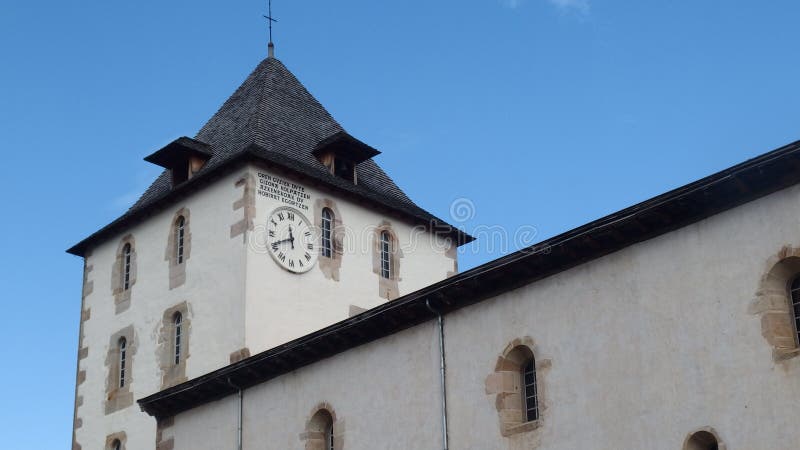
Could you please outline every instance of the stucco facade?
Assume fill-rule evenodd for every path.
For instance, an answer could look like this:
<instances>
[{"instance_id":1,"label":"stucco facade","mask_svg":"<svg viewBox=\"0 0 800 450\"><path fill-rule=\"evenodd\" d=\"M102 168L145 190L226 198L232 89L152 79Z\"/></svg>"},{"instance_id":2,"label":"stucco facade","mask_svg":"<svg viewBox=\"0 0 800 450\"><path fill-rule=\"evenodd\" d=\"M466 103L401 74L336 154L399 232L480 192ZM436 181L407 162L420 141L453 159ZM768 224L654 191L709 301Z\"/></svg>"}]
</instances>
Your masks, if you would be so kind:
<instances>
[{"instance_id":1,"label":"stucco facade","mask_svg":"<svg viewBox=\"0 0 800 450\"><path fill-rule=\"evenodd\" d=\"M388 219L386 214L352 202L320 187L305 186L302 181L264 166L246 165L219 179L206 188L161 211L94 248L86 258L88 282L93 284L83 303L82 344L77 394L75 441L83 448L101 448L107 436L124 430L128 449L154 448L156 424L135 405L135 400L177 383L194 378L250 355L349 317L353 310L367 309L388 300L380 296L379 276L372 271L373 252L370 231ZM257 179L266 175L299 185L308 196L296 208L314 221L313 204L323 198L335 203L345 238L337 279L329 278L319 266L303 274L290 273L277 265L264 246L265 223L270 212L285 203L260 194ZM401 250L408 249L398 281L402 293L445 279L455 264L448 251L449 241L439 240L437 245L429 245L429 239L440 239L400 218L390 218ZM170 319L176 310L184 316L182 360L173 367ZM127 338L127 383L122 393L116 388L119 353L115 347L123 329ZM185 217L183 261L178 268L170 253L176 249L175 226L177 217ZM119 250L128 242L133 246L128 289L111 287L123 280L124 262ZM119 308L114 296L124 296L125 308ZM176 273L180 274L181 283L175 283Z\"/></svg>"},{"instance_id":2,"label":"stucco facade","mask_svg":"<svg viewBox=\"0 0 800 450\"><path fill-rule=\"evenodd\" d=\"M800 443L800 430L793 422L800 396L800 358L774 359L772 346L762 334L761 317L751 309L763 276L768 273L785 247L800 247L800 187L795 186L446 315L445 319L449 436L451 449L477 449L608 450L642 448L658 450L682 450L690 432L707 429L718 435L720 448L792 450ZM441 449L437 330L435 322L427 322L244 390L244 447L248 449L303 449L301 435L315 405L324 402L332 406L344 430L343 449ZM494 395L488 395L486 381L507 344L521 337L533 342L537 360L548 361L539 371L542 387L540 424L535 430L502 437ZM232 448L236 441L237 397L231 396L177 414L169 431L176 449Z\"/></svg>"}]
</instances>

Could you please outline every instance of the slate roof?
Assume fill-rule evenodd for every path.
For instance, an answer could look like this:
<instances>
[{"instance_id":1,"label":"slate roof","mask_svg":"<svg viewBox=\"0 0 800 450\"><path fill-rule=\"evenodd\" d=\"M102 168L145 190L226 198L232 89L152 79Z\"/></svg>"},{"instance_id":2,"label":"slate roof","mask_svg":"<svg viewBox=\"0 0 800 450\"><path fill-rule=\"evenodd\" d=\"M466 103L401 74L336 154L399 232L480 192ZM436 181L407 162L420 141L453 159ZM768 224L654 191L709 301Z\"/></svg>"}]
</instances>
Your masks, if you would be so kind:
<instances>
[{"instance_id":1,"label":"slate roof","mask_svg":"<svg viewBox=\"0 0 800 450\"><path fill-rule=\"evenodd\" d=\"M441 230L446 230L459 245L474 239L416 205L371 158L356 165L358 185L346 182L330 174L328 169L312 154L319 144L346 134L344 129L279 60L271 57L262 61L234 93L196 135L195 140L209 145L212 155L206 164L187 184L192 184L245 156L264 160L302 174L335 188L363 198ZM125 214L113 222L69 249L68 252L81 256L96 242L105 238L179 192L179 188L172 188L170 172L165 170Z\"/></svg>"}]
</instances>

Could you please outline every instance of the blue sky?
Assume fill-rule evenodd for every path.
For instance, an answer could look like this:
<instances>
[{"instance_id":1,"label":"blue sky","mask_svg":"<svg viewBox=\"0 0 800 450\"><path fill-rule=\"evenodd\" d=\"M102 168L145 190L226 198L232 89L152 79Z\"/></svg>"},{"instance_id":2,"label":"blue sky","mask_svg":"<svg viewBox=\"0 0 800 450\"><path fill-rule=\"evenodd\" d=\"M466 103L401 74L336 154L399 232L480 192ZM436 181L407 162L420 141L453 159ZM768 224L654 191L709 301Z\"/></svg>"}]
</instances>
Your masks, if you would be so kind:
<instances>
[{"instance_id":1,"label":"blue sky","mask_svg":"<svg viewBox=\"0 0 800 450\"><path fill-rule=\"evenodd\" d=\"M480 226L535 229L538 241L795 140L800 136L797 36L800 3L793 1L519 0L295 1L275 0L277 55L350 132L384 152L378 160L415 201L439 216L449 219L451 203L464 198L475 208L468 220L457 222L470 232ZM193 135L266 54L265 4L261 1L56 1L4 0L0 14L0 180L5 219L0 223L0 289L4 306L0 379L5 405L1 425L5 448L67 448L70 440L82 262L63 250L121 214L159 171L141 158L180 135ZM471 267L503 254L480 243L464 250L461 267Z\"/></svg>"}]
</instances>

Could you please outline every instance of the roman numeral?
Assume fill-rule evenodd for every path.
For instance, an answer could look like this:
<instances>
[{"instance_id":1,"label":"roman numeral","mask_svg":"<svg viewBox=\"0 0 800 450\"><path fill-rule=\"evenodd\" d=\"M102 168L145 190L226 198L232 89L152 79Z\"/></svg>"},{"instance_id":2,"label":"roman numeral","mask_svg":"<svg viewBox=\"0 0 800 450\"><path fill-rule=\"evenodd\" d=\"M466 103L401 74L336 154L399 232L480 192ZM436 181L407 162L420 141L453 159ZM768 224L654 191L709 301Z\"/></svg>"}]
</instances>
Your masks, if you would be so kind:
<instances>
[{"instance_id":1,"label":"roman numeral","mask_svg":"<svg viewBox=\"0 0 800 450\"><path fill-rule=\"evenodd\" d=\"M284 220L284 216L282 212L281 213L277 213L279 214L277 215L279 220L282 221Z\"/></svg>"},{"instance_id":2,"label":"roman numeral","mask_svg":"<svg viewBox=\"0 0 800 450\"><path fill-rule=\"evenodd\" d=\"M303 234L307 237L310 237L311 235L310 231L307 231Z\"/></svg>"},{"instance_id":3,"label":"roman numeral","mask_svg":"<svg viewBox=\"0 0 800 450\"><path fill-rule=\"evenodd\" d=\"M275 219L271 219L270 222L274 225L272 226L277 226L277 223L273 220Z\"/></svg>"},{"instance_id":4,"label":"roman numeral","mask_svg":"<svg viewBox=\"0 0 800 450\"><path fill-rule=\"evenodd\" d=\"M302 267L304 266L303 262L301 262L303 261L298 259L299 266Z\"/></svg>"},{"instance_id":5,"label":"roman numeral","mask_svg":"<svg viewBox=\"0 0 800 450\"><path fill-rule=\"evenodd\" d=\"M278 249L278 243L273 243L272 242L271 247L273 251L277 251Z\"/></svg>"},{"instance_id":6,"label":"roman numeral","mask_svg":"<svg viewBox=\"0 0 800 450\"><path fill-rule=\"evenodd\" d=\"M286 258L286 256L283 252L279 253L278 258L283 262L285 262Z\"/></svg>"},{"instance_id":7,"label":"roman numeral","mask_svg":"<svg viewBox=\"0 0 800 450\"><path fill-rule=\"evenodd\" d=\"M273 230L269 230L269 237L275 237L275 231Z\"/></svg>"},{"instance_id":8,"label":"roman numeral","mask_svg":"<svg viewBox=\"0 0 800 450\"><path fill-rule=\"evenodd\" d=\"M307 245L307 249L309 250L313 250L313 245L312 243L308 243Z\"/></svg>"},{"instance_id":9,"label":"roman numeral","mask_svg":"<svg viewBox=\"0 0 800 450\"><path fill-rule=\"evenodd\" d=\"M288 264L289 266L289 267L293 268L295 265L294 260L290 259Z\"/></svg>"},{"instance_id":10,"label":"roman numeral","mask_svg":"<svg viewBox=\"0 0 800 450\"><path fill-rule=\"evenodd\" d=\"M290 212L287 212L287 217L290 221L294 221L295 217L294 213Z\"/></svg>"},{"instance_id":11,"label":"roman numeral","mask_svg":"<svg viewBox=\"0 0 800 450\"><path fill-rule=\"evenodd\" d=\"M311 259L311 255L309 253L305 253L305 255L304 255L307 261L310 261Z\"/></svg>"}]
</instances>

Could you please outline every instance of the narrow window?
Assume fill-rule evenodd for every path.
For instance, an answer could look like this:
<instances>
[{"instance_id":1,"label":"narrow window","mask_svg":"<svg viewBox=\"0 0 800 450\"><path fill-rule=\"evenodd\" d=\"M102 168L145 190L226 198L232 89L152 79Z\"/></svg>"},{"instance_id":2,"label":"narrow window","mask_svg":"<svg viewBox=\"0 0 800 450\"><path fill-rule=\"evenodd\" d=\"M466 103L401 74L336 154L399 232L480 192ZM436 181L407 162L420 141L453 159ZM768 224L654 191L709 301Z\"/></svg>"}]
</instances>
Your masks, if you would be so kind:
<instances>
[{"instance_id":1,"label":"narrow window","mask_svg":"<svg viewBox=\"0 0 800 450\"><path fill-rule=\"evenodd\" d=\"M325 450L334 450L334 438L333 425L331 420L326 424L325 431Z\"/></svg>"},{"instance_id":2,"label":"narrow window","mask_svg":"<svg viewBox=\"0 0 800 450\"><path fill-rule=\"evenodd\" d=\"M119 360L119 382L118 384L120 388L124 388L126 381L126 347L127 343L125 338L123 337L118 340Z\"/></svg>"},{"instance_id":3,"label":"narrow window","mask_svg":"<svg viewBox=\"0 0 800 450\"><path fill-rule=\"evenodd\" d=\"M796 339L798 345L800 345L800 276L796 277L790 287L790 298L792 306L792 314L793 318L795 335Z\"/></svg>"},{"instance_id":4,"label":"narrow window","mask_svg":"<svg viewBox=\"0 0 800 450\"><path fill-rule=\"evenodd\" d=\"M126 243L123 248L122 255L122 284L123 290L128 290L130 286L131 256L132 250L130 243Z\"/></svg>"},{"instance_id":5,"label":"narrow window","mask_svg":"<svg viewBox=\"0 0 800 450\"><path fill-rule=\"evenodd\" d=\"M122 449L121 442L119 439L115 439L112 443L111 447L111 450L120 450Z\"/></svg>"},{"instance_id":6,"label":"narrow window","mask_svg":"<svg viewBox=\"0 0 800 450\"><path fill-rule=\"evenodd\" d=\"M384 278L390 279L392 274L391 259L391 253L392 249L391 246L392 242L388 231L383 231L380 236L381 254L381 276Z\"/></svg>"},{"instance_id":7,"label":"narrow window","mask_svg":"<svg viewBox=\"0 0 800 450\"><path fill-rule=\"evenodd\" d=\"M532 357L523 365L522 369L523 393L522 391L524 417L525 421L533 421L538 420L538 404L536 384L535 362Z\"/></svg>"},{"instance_id":8,"label":"narrow window","mask_svg":"<svg viewBox=\"0 0 800 450\"><path fill-rule=\"evenodd\" d=\"M332 257L333 249L333 212L328 208L323 208L322 213L321 230L322 234L321 241L322 245L321 248L322 256L327 257Z\"/></svg>"},{"instance_id":9,"label":"narrow window","mask_svg":"<svg viewBox=\"0 0 800 450\"><path fill-rule=\"evenodd\" d=\"M182 326L182 315L180 312L176 312L173 318L174 330L174 364L179 366L181 359L181 348Z\"/></svg>"},{"instance_id":10,"label":"narrow window","mask_svg":"<svg viewBox=\"0 0 800 450\"><path fill-rule=\"evenodd\" d=\"M185 218L181 215L176 222L175 231L176 255L177 264L182 264L184 260L184 247L185 225Z\"/></svg>"}]
</instances>

